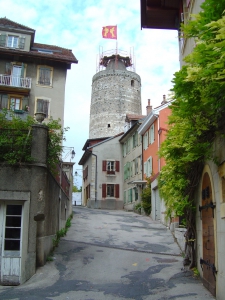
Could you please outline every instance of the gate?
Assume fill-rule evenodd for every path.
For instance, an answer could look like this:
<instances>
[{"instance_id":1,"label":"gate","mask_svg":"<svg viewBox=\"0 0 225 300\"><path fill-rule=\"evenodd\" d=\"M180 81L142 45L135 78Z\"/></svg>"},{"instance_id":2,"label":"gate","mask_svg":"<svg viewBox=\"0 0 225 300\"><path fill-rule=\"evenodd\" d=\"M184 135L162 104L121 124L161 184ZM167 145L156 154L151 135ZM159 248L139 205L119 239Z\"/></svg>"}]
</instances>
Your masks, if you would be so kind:
<instances>
[{"instance_id":1,"label":"gate","mask_svg":"<svg viewBox=\"0 0 225 300\"><path fill-rule=\"evenodd\" d=\"M212 188L210 178L208 173L206 172L203 177L202 190L202 206L199 206L200 215L202 220L202 236L203 254L203 258L200 258L200 262L203 272L203 284L215 297L216 293L216 275L217 271L215 265L215 253L214 230L214 210L215 206L213 202Z\"/></svg>"}]
</instances>

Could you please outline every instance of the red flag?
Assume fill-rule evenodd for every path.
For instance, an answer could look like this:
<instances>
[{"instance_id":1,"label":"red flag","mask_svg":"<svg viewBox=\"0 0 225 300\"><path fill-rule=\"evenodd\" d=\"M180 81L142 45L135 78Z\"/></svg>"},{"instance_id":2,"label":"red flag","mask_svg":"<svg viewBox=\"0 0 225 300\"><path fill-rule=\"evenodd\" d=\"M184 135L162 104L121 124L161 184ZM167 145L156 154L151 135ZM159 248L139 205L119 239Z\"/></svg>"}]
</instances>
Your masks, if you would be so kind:
<instances>
[{"instance_id":1,"label":"red flag","mask_svg":"<svg viewBox=\"0 0 225 300\"><path fill-rule=\"evenodd\" d=\"M102 36L103 38L112 39L117 39L117 26L106 26L102 28Z\"/></svg>"}]
</instances>

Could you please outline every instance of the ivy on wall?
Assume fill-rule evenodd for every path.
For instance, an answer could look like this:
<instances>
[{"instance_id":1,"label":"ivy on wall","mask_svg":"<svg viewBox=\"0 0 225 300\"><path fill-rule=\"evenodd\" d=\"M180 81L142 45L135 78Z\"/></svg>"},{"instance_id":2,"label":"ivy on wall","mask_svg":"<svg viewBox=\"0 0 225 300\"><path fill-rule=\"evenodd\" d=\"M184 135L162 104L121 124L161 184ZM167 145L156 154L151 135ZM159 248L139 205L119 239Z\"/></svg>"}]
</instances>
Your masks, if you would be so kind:
<instances>
[{"instance_id":1,"label":"ivy on wall","mask_svg":"<svg viewBox=\"0 0 225 300\"><path fill-rule=\"evenodd\" d=\"M222 15L225 8L225 0L218 1L206 0L202 5L202 11L197 15L187 24L182 26L185 38L194 38L196 45L191 54L184 59L185 64L180 71L175 73L173 80L174 85L172 89L174 100L171 106L171 115L169 118L169 129L166 140L162 144L159 155L166 159L166 163L161 172L159 178L159 182L160 194L164 199L167 206L167 216L171 217L172 215L185 216L188 235L187 240L193 241L195 238L195 211L194 194L200 179L204 163L208 159L216 161L212 149L212 145L216 136L224 134L225 116L225 16ZM191 264L195 264L193 256Z\"/></svg>"}]
</instances>

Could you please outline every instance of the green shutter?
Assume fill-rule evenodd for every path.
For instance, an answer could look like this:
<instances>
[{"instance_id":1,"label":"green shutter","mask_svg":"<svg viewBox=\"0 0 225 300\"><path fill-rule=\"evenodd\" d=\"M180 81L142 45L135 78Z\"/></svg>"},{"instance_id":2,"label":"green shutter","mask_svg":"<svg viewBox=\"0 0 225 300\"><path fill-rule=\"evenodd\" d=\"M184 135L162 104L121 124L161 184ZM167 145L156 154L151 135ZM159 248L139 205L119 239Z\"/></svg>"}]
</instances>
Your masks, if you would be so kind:
<instances>
[{"instance_id":1,"label":"green shutter","mask_svg":"<svg viewBox=\"0 0 225 300\"><path fill-rule=\"evenodd\" d=\"M6 45L6 34L1 34L0 37L0 45L1 47L5 47Z\"/></svg>"},{"instance_id":2,"label":"green shutter","mask_svg":"<svg viewBox=\"0 0 225 300\"><path fill-rule=\"evenodd\" d=\"M19 38L19 49L24 49L25 45L25 38L23 37L21 38Z\"/></svg>"}]
</instances>

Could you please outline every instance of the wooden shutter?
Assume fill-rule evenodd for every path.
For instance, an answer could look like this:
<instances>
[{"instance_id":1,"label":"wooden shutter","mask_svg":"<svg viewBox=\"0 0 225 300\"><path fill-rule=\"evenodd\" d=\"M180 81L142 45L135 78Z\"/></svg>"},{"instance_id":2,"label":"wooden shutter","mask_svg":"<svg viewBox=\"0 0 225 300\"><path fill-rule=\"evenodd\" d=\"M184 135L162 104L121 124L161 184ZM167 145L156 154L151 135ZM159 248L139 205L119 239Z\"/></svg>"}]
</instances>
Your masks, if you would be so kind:
<instances>
[{"instance_id":1,"label":"wooden shutter","mask_svg":"<svg viewBox=\"0 0 225 300\"><path fill-rule=\"evenodd\" d=\"M5 47L6 45L6 34L1 34L0 37L0 45L1 47Z\"/></svg>"},{"instance_id":2,"label":"wooden shutter","mask_svg":"<svg viewBox=\"0 0 225 300\"><path fill-rule=\"evenodd\" d=\"M106 160L103 160L102 163L102 171L106 171Z\"/></svg>"},{"instance_id":3,"label":"wooden shutter","mask_svg":"<svg viewBox=\"0 0 225 300\"><path fill-rule=\"evenodd\" d=\"M116 172L119 172L120 170L120 161L116 161Z\"/></svg>"},{"instance_id":4,"label":"wooden shutter","mask_svg":"<svg viewBox=\"0 0 225 300\"><path fill-rule=\"evenodd\" d=\"M106 184L102 184L102 198L106 198Z\"/></svg>"},{"instance_id":5,"label":"wooden shutter","mask_svg":"<svg viewBox=\"0 0 225 300\"><path fill-rule=\"evenodd\" d=\"M24 49L25 45L25 38L23 37L22 36L19 40L19 49Z\"/></svg>"},{"instance_id":6,"label":"wooden shutter","mask_svg":"<svg viewBox=\"0 0 225 300\"><path fill-rule=\"evenodd\" d=\"M7 62L6 64L6 68L5 71L7 75L11 75L11 70L12 66L11 63Z\"/></svg>"},{"instance_id":7,"label":"wooden shutter","mask_svg":"<svg viewBox=\"0 0 225 300\"><path fill-rule=\"evenodd\" d=\"M115 197L118 198L119 198L119 184L115 184Z\"/></svg>"}]
</instances>

